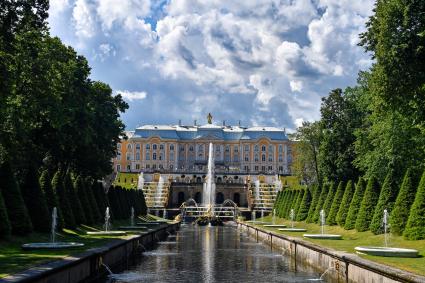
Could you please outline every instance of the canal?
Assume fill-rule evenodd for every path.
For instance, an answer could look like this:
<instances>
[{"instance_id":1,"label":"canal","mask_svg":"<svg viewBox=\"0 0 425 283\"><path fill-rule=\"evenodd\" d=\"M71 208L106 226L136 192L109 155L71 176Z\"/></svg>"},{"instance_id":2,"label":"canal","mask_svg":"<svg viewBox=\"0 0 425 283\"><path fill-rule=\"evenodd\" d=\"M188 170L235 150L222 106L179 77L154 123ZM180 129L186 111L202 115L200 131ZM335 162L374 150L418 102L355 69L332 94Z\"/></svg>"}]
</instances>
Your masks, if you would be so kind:
<instances>
[{"instance_id":1,"label":"canal","mask_svg":"<svg viewBox=\"0 0 425 283\"><path fill-rule=\"evenodd\" d=\"M241 282L297 282L316 281L321 276L311 269L295 264L291 258L284 256L280 250L271 250L269 246L257 242L232 226L212 227L199 226L188 224L182 226L176 235L169 236L166 241L161 242L152 250L144 252L137 264L124 272L110 276L107 282Z\"/></svg>"}]
</instances>

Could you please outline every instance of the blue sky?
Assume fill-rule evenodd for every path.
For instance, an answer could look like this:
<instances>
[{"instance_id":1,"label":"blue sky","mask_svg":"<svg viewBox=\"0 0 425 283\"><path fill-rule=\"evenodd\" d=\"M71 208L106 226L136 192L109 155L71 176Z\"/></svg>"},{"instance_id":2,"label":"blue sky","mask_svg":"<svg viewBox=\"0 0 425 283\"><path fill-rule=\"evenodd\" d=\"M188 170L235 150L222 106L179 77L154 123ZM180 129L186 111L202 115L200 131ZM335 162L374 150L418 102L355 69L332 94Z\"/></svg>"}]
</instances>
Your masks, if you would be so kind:
<instances>
[{"instance_id":1,"label":"blue sky","mask_svg":"<svg viewBox=\"0 0 425 283\"><path fill-rule=\"evenodd\" d=\"M51 0L49 23L52 35L57 36L87 58L92 69L92 79L107 82L116 93L121 93L131 107L121 116L128 129L144 124L177 124L180 119L185 124L192 124L195 119L200 124L206 123L206 114L212 112L216 123L237 124L239 119L244 126L257 125L276 126L293 130L303 121L319 119L320 99L336 87L344 88L355 83L358 71L369 68L372 62L369 55L357 46L359 33L364 32L364 25L372 12L373 0L241 0L237 1L203 0Z\"/></svg>"}]
</instances>

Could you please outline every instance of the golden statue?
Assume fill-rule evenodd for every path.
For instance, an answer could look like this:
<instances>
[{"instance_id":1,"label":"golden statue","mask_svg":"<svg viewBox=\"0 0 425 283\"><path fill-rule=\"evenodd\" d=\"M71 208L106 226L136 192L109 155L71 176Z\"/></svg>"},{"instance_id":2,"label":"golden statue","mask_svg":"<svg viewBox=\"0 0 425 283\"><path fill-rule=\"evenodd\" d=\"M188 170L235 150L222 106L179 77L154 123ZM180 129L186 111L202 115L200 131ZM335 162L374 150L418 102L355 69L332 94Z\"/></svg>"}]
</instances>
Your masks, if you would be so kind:
<instances>
[{"instance_id":1,"label":"golden statue","mask_svg":"<svg viewBox=\"0 0 425 283\"><path fill-rule=\"evenodd\" d=\"M208 120L208 124L212 124L212 118L213 118L211 114L212 113L208 113L207 120Z\"/></svg>"}]
</instances>

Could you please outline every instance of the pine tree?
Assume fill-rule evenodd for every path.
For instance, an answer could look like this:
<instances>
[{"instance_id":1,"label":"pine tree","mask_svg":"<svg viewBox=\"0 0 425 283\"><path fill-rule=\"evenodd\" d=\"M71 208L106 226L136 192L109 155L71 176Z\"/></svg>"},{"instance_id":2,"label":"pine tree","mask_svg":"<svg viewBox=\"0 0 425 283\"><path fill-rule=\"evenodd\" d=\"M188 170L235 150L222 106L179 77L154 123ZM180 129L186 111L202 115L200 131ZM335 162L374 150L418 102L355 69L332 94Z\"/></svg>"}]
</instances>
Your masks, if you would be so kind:
<instances>
[{"instance_id":1,"label":"pine tree","mask_svg":"<svg viewBox=\"0 0 425 283\"><path fill-rule=\"evenodd\" d=\"M2 193L9 218L12 230L12 234L19 235L26 235L32 231L32 224L19 187L11 167L8 161L5 161L0 167L0 192Z\"/></svg>"},{"instance_id":2,"label":"pine tree","mask_svg":"<svg viewBox=\"0 0 425 283\"><path fill-rule=\"evenodd\" d=\"M336 218L337 224L342 227L344 227L350 206L351 201L353 197L354 191L353 181L349 180L346 185L344 193Z\"/></svg>"},{"instance_id":3,"label":"pine tree","mask_svg":"<svg viewBox=\"0 0 425 283\"><path fill-rule=\"evenodd\" d=\"M319 185L315 185L313 188L312 200L309 208L308 213L306 220L307 223L312 223L313 221L314 214L317 203L320 197L321 192L321 188Z\"/></svg>"},{"instance_id":4,"label":"pine tree","mask_svg":"<svg viewBox=\"0 0 425 283\"><path fill-rule=\"evenodd\" d=\"M336 220L336 216L338 211L341 204L341 201L343 197L345 187L343 182L341 180L340 182L333 198L329 213L327 217L326 222L329 225L335 225L337 224Z\"/></svg>"},{"instance_id":5,"label":"pine tree","mask_svg":"<svg viewBox=\"0 0 425 283\"><path fill-rule=\"evenodd\" d=\"M363 178L360 177L356 185L353 197L351 201L350 205L346 219L344 226L344 229L349 230L354 229L356 221L362 200L364 195L365 189L365 184Z\"/></svg>"},{"instance_id":6,"label":"pine tree","mask_svg":"<svg viewBox=\"0 0 425 283\"><path fill-rule=\"evenodd\" d=\"M413 183L412 176L412 170L408 169L405 175L399 192L393 209L391 212L390 221L391 232L397 235L402 235L408 220L410 210L412 205L415 198L415 193L416 189Z\"/></svg>"},{"instance_id":7,"label":"pine tree","mask_svg":"<svg viewBox=\"0 0 425 283\"><path fill-rule=\"evenodd\" d=\"M373 217L373 213L377 204L380 192L380 188L376 179L373 175L369 180L363 197L356 222L355 227L357 231L361 232L369 230L370 224Z\"/></svg>"},{"instance_id":8,"label":"pine tree","mask_svg":"<svg viewBox=\"0 0 425 283\"><path fill-rule=\"evenodd\" d=\"M68 170L64 177L64 184L65 190L67 193L72 212L74 216L76 226L86 222L84 211L80 200L75 188L74 183L72 179L71 172Z\"/></svg>"},{"instance_id":9,"label":"pine tree","mask_svg":"<svg viewBox=\"0 0 425 283\"><path fill-rule=\"evenodd\" d=\"M396 183L394 179L392 170L390 170L387 175L384 181L379 197L377 204L375 208L372 220L369 229L375 234L379 234L384 232L382 224L383 218L383 213L386 208L388 213L391 213L397 196L398 188Z\"/></svg>"},{"instance_id":10,"label":"pine tree","mask_svg":"<svg viewBox=\"0 0 425 283\"><path fill-rule=\"evenodd\" d=\"M45 193L47 207L48 207L49 216L53 210L54 207L58 208L57 209L57 226L59 230L63 228L64 226L64 221L61 209L59 203L58 197L55 190L53 189L52 185L52 181L50 178L49 172L48 170L44 170L41 175L39 181L40 186L41 190ZM49 220L49 223L51 223L51 220Z\"/></svg>"},{"instance_id":11,"label":"pine tree","mask_svg":"<svg viewBox=\"0 0 425 283\"><path fill-rule=\"evenodd\" d=\"M333 200L335 196L336 187L334 183L335 182L331 182L329 188L329 190L327 194L326 199L324 203L323 208L325 212L325 216L328 216L330 211Z\"/></svg>"},{"instance_id":12,"label":"pine tree","mask_svg":"<svg viewBox=\"0 0 425 283\"><path fill-rule=\"evenodd\" d=\"M98 206L98 210L100 214L106 210L107 204L106 196L102 183L96 183L98 184L93 184L93 194L96 200Z\"/></svg>"},{"instance_id":13,"label":"pine tree","mask_svg":"<svg viewBox=\"0 0 425 283\"><path fill-rule=\"evenodd\" d=\"M7 211L2 194L0 189L0 239L3 238L8 238L10 235L11 231L11 227Z\"/></svg>"},{"instance_id":14,"label":"pine tree","mask_svg":"<svg viewBox=\"0 0 425 283\"><path fill-rule=\"evenodd\" d=\"M283 218L283 214L287 200L289 196L289 190L287 189L285 189L282 197L278 212L278 217Z\"/></svg>"},{"instance_id":15,"label":"pine tree","mask_svg":"<svg viewBox=\"0 0 425 283\"><path fill-rule=\"evenodd\" d=\"M282 213L282 218L287 218L288 211L290 210L290 206L291 206L294 195L295 192L292 190L288 190L288 197L285 203Z\"/></svg>"},{"instance_id":16,"label":"pine tree","mask_svg":"<svg viewBox=\"0 0 425 283\"><path fill-rule=\"evenodd\" d=\"M27 173L25 177L24 181L21 187L22 194L27 208L30 213L29 214L34 230L40 232L50 232L50 216L47 204L45 195L40 186L39 181L37 174L37 170L35 168L31 168Z\"/></svg>"},{"instance_id":17,"label":"pine tree","mask_svg":"<svg viewBox=\"0 0 425 283\"><path fill-rule=\"evenodd\" d=\"M80 200L82 209L84 213L84 222L80 222L82 223L92 225L90 224L95 224L95 222L93 218L93 214L92 207L89 202L87 192L87 188L86 188L82 177L81 176L77 176L77 177L74 181L74 189Z\"/></svg>"},{"instance_id":18,"label":"pine tree","mask_svg":"<svg viewBox=\"0 0 425 283\"><path fill-rule=\"evenodd\" d=\"M58 198L59 206L63 219L63 227L74 229L76 226L75 220L71 206L69 202L68 195L63 182L63 174L61 170L59 169L55 174L52 180L52 187L53 191L57 194Z\"/></svg>"},{"instance_id":19,"label":"pine tree","mask_svg":"<svg viewBox=\"0 0 425 283\"><path fill-rule=\"evenodd\" d=\"M409 217L403 234L406 239L411 240L416 240L425 239L425 172L424 172L420 181L415 197L415 199L411 207Z\"/></svg>"},{"instance_id":20,"label":"pine tree","mask_svg":"<svg viewBox=\"0 0 425 283\"><path fill-rule=\"evenodd\" d=\"M290 215L291 209L294 209L295 204L299 194L299 191L297 190L293 190L293 191L290 204L289 205L287 208L287 210L285 216L286 219L289 219Z\"/></svg>"},{"instance_id":21,"label":"pine tree","mask_svg":"<svg viewBox=\"0 0 425 283\"><path fill-rule=\"evenodd\" d=\"M94 195L93 188L94 187L96 186L97 182L89 182L89 180L86 187L87 191L86 190L89 202L92 207L93 218L96 223L102 221L105 213L105 211L99 211L99 206Z\"/></svg>"},{"instance_id":22,"label":"pine tree","mask_svg":"<svg viewBox=\"0 0 425 283\"><path fill-rule=\"evenodd\" d=\"M305 189L300 189L302 190L298 190L298 194L297 199L295 202L294 209L294 217L296 218L298 214L298 213L301 203L303 197L305 192Z\"/></svg>"},{"instance_id":23,"label":"pine tree","mask_svg":"<svg viewBox=\"0 0 425 283\"><path fill-rule=\"evenodd\" d=\"M312 188L306 188L297 214L296 220L299 221L304 221L307 217L310 206L312 200L312 196L311 192Z\"/></svg>"},{"instance_id":24,"label":"pine tree","mask_svg":"<svg viewBox=\"0 0 425 283\"><path fill-rule=\"evenodd\" d=\"M329 188L329 184L324 184L321 191L318 201L316 205L315 211L312 218L312 222L314 223L318 221L320 216L320 212L324 207L324 203L326 199L328 192Z\"/></svg>"}]
</instances>

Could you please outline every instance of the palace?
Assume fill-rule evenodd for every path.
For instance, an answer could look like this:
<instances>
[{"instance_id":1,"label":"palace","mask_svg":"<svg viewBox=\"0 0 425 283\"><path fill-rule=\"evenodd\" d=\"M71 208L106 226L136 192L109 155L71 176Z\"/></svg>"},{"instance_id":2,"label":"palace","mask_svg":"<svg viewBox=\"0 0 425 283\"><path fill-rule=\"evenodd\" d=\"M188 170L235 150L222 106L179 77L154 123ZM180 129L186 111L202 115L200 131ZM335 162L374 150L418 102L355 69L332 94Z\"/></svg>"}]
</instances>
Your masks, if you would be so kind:
<instances>
[{"instance_id":1,"label":"palace","mask_svg":"<svg viewBox=\"0 0 425 283\"><path fill-rule=\"evenodd\" d=\"M169 126L163 125L147 125L137 128L133 131L126 132L128 139L123 139L117 146L117 157L113 160L115 172L136 172L195 173L205 173L208 157L208 147L211 142L214 146L214 159L217 173L261 174L272 175L279 174L290 175L293 156L292 143L288 138L284 129L272 127L253 127L229 126L225 125L219 126L213 124L209 115L208 123L200 126L194 125L190 126L176 125Z\"/></svg>"}]
</instances>

